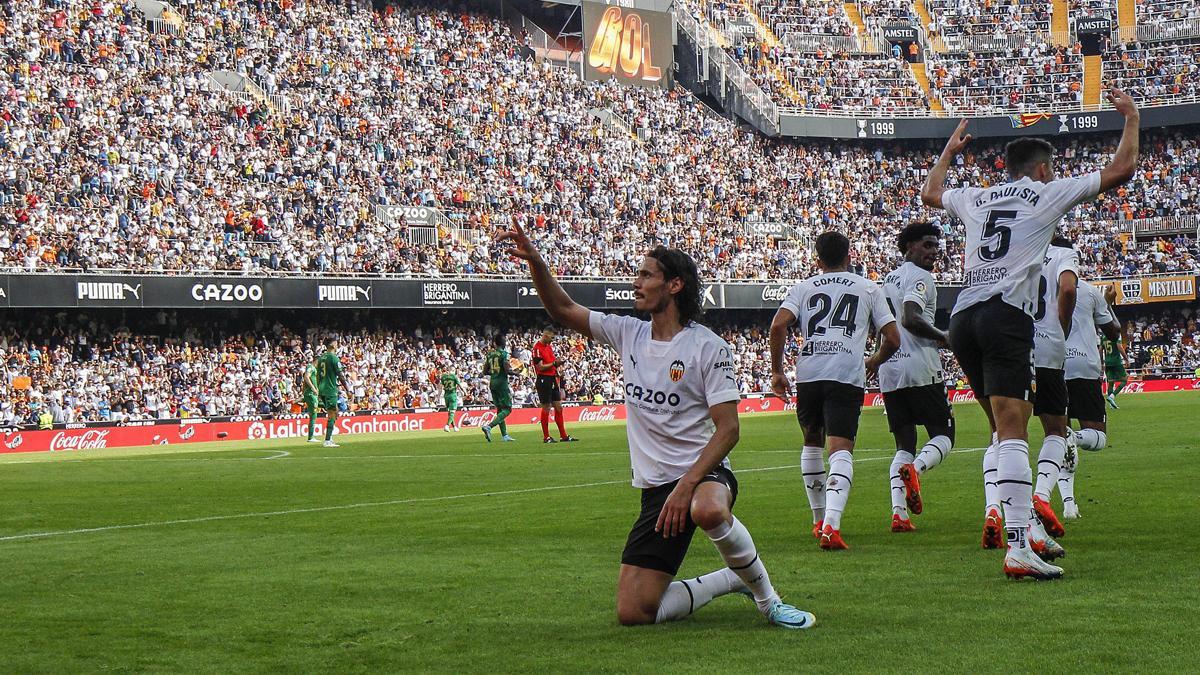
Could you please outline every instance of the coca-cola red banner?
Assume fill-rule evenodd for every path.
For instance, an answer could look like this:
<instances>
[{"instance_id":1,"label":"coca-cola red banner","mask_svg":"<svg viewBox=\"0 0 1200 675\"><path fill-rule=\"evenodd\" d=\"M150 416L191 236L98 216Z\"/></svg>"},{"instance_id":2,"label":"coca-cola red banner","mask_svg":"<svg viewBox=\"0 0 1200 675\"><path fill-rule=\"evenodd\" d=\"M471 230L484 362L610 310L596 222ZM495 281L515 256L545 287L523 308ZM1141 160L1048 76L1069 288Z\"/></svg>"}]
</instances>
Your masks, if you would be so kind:
<instances>
[{"instance_id":1,"label":"coca-cola red banner","mask_svg":"<svg viewBox=\"0 0 1200 675\"><path fill-rule=\"evenodd\" d=\"M110 448L218 441L237 441L307 437L307 418L298 414L279 418L263 418L252 416L216 422L205 420L181 420L177 425L148 422L114 426L73 428L49 430L9 430L0 442L0 453L52 451L78 451ZM336 421L336 433L342 435L403 432L441 429L448 419L444 412L407 413L345 416ZM569 423L625 420L626 412L622 404L599 406L564 406L564 420ZM456 422L461 426L475 428L494 419L494 410L463 410L456 413ZM512 411L507 423L522 425L540 423L540 408L523 408ZM324 434L325 419L317 419L318 434Z\"/></svg>"},{"instance_id":2,"label":"coca-cola red banner","mask_svg":"<svg viewBox=\"0 0 1200 675\"><path fill-rule=\"evenodd\" d=\"M7 430L0 441L0 453L54 451L82 451L112 448L193 443L200 442L298 438L307 437L307 418L299 414L279 418L237 417L222 421L198 419L167 423L150 421L98 427L79 424L66 429L44 430ZM435 430L442 428L447 419L444 411L343 416L336 421L336 432L341 435L350 435ZM564 420L571 424L626 420L626 409L622 403L600 406L564 406ZM1200 379L1130 381L1122 393L1132 393L1200 390ZM743 414L790 411L795 409L794 403L785 404L777 397L756 395L742 399L738 411ZM477 428L495 418L492 410L463 410L456 414L456 423L466 428ZM540 408L521 408L513 411L507 422L513 425L540 424ZM974 401L973 393L968 390L954 390L949 393L954 403ZM868 392L863 399L866 406L882 406L882 395ZM323 434L325 420L318 419L318 433Z\"/></svg>"}]
</instances>

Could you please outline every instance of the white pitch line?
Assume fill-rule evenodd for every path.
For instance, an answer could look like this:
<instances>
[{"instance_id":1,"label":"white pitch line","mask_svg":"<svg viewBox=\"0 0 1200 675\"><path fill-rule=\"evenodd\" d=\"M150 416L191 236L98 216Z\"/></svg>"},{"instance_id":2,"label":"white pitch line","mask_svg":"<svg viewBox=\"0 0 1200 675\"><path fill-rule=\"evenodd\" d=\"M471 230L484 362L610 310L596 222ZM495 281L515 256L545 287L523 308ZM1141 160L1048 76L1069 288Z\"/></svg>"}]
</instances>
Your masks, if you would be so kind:
<instances>
[{"instance_id":1,"label":"white pitch line","mask_svg":"<svg viewBox=\"0 0 1200 675\"><path fill-rule=\"evenodd\" d=\"M44 464L58 465L99 461L122 462L239 462L286 458L292 460L398 459L431 459L541 457L552 458L557 457L612 456L627 457L629 452L554 452L441 454L343 455L330 456L322 455L293 455L287 451L278 451L276 455L264 457L172 457L166 454L124 457L82 456L51 461L45 459L0 461L0 467L7 465ZM786 450L744 450L735 457L757 454L794 454L800 450L790 449ZM884 452L895 453L894 449L863 448L855 449L854 453L875 453ZM248 450L247 448L213 450L214 453L237 452ZM197 449L197 453L209 452Z\"/></svg>"},{"instance_id":2,"label":"white pitch line","mask_svg":"<svg viewBox=\"0 0 1200 675\"><path fill-rule=\"evenodd\" d=\"M491 497L575 489L610 485L627 484L628 480L620 480L475 493L444 496L382 501L248 513L220 515L139 523L114 525L0 536L0 542L41 539L71 535L221 521L335 511L434 502L459 500L480 497ZM764 472L799 468L799 464L743 469L738 469L737 473ZM977 452L985 448L968 448L953 451L954 454ZM887 457L873 457L856 461L859 462L884 461L891 459Z\"/></svg>"}]
</instances>

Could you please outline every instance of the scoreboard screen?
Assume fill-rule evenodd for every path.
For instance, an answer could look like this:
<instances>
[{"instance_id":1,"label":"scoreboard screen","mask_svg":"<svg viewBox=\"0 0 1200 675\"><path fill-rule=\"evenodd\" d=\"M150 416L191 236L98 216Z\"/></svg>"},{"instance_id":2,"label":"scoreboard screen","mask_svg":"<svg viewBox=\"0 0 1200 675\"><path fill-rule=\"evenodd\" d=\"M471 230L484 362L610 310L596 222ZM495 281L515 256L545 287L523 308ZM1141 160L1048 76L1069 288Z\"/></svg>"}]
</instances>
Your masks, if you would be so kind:
<instances>
[{"instance_id":1,"label":"scoreboard screen","mask_svg":"<svg viewBox=\"0 0 1200 675\"><path fill-rule=\"evenodd\" d=\"M673 58L674 17L669 11L659 11L639 6L648 3L626 2L593 2L585 0L582 4L583 11L584 43L583 65L585 80L613 80L632 85L670 87Z\"/></svg>"}]
</instances>

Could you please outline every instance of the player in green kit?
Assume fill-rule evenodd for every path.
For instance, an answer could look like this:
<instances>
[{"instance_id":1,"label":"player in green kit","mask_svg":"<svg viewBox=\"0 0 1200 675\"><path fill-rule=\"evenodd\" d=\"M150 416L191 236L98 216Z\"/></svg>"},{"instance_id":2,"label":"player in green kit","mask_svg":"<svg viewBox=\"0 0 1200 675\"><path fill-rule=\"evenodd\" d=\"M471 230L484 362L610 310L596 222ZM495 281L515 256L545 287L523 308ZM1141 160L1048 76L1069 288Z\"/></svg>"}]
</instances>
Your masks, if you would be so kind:
<instances>
[{"instance_id":1,"label":"player in green kit","mask_svg":"<svg viewBox=\"0 0 1200 675\"><path fill-rule=\"evenodd\" d=\"M318 359L316 364L318 401L320 407L327 411L327 423L323 447L339 447L332 441L332 435L338 415L338 408L337 404L339 383L344 389L351 389L345 380L340 362L337 355L337 338L327 338L324 343L326 350Z\"/></svg>"},{"instance_id":2,"label":"player in green kit","mask_svg":"<svg viewBox=\"0 0 1200 675\"><path fill-rule=\"evenodd\" d=\"M449 371L445 371L440 377L440 381L444 394L444 401L447 411L447 423L443 429L447 432L460 430L455 423L455 415L459 406L458 397L458 391L462 384L457 375Z\"/></svg>"},{"instance_id":3,"label":"player in green kit","mask_svg":"<svg viewBox=\"0 0 1200 675\"><path fill-rule=\"evenodd\" d=\"M512 394L508 377L512 375L504 335L498 334L495 339L495 348L487 354L484 365L484 374L489 376L491 393L493 404L496 409L496 415L491 423L482 425L481 429L488 442L492 442L491 430L494 426L499 428L504 442L511 442L515 440L508 435L505 421L512 408Z\"/></svg>"},{"instance_id":4,"label":"player in green kit","mask_svg":"<svg viewBox=\"0 0 1200 675\"><path fill-rule=\"evenodd\" d=\"M319 439L314 438L316 417L318 413L317 357L313 356L312 360L305 367L302 382L303 399L306 412L309 418L308 431L308 442L320 442Z\"/></svg>"},{"instance_id":5,"label":"player in green kit","mask_svg":"<svg viewBox=\"0 0 1200 675\"><path fill-rule=\"evenodd\" d=\"M1120 339L1113 341L1103 338L1103 352L1106 377L1108 384L1108 390L1106 400L1113 409L1119 409L1115 398L1126 385L1128 377L1125 366L1125 360Z\"/></svg>"}]
</instances>

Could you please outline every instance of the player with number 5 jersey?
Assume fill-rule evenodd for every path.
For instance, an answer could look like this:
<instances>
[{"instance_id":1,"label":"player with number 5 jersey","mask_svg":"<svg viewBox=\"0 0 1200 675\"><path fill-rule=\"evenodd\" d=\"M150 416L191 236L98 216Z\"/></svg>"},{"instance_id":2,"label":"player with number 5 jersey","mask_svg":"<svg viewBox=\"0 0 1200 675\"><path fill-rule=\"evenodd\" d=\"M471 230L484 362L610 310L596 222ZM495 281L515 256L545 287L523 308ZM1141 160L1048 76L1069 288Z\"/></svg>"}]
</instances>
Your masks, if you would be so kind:
<instances>
[{"instance_id":1,"label":"player with number 5 jersey","mask_svg":"<svg viewBox=\"0 0 1200 675\"><path fill-rule=\"evenodd\" d=\"M920 193L925 206L945 210L963 222L965 230L964 286L953 309L949 335L953 351L993 429L993 447L984 455L985 491L994 490L995 503L1003 505L1007 544L1003 571L1011 578L1053 579L1062 576L1062 569L1045 562L1033 551L1027 539L1033 513L1032 476L1028 456L1028 423L1033 411L1033 317L1036 312L1038 283L1051 239L1063 216L1077 205L1128 182L1137 168L1139 114L1133 99L1115 87L1108 92L1108 102L1126 118L1122 136L1112 161L1100 171L1076 178L1055 179L1053 146L1043 139L1023 138L1010 142L1005 148L1005 164L1011 182L994 186L947 188L945 184L951 162L970 143L966 120L961 121L928 175ZM1000 514L990 510L985 517L984 547L999 547ZM987 473L995 474L989 487Z\"/></svg>"},{"instance_id":2,"label":"player with number 5 jersey","mask_svg":"<svg viewBox=\"0 0 1200 675\"><path fill-rule=\"evenodd\" d=\"M847 550L839 529L853 479L852 453L863 402L866 369L876 370L900 347L900 337L882 289L872 282L847 270L850 242L843 234L827 231L816 238L817 263L822 273L795 285L786 296L770 327L773 391L786 401L792 394L784 372L783 355L790 326L798 322L803 340L796 361L796 412L805 439L800 461L807 495L813 515L813 532L823 550ZM882 335L880 349L864 362L868 337L872 326ZM821 453L828 446L828 474Z\"/></svg>"}]
</instances>

